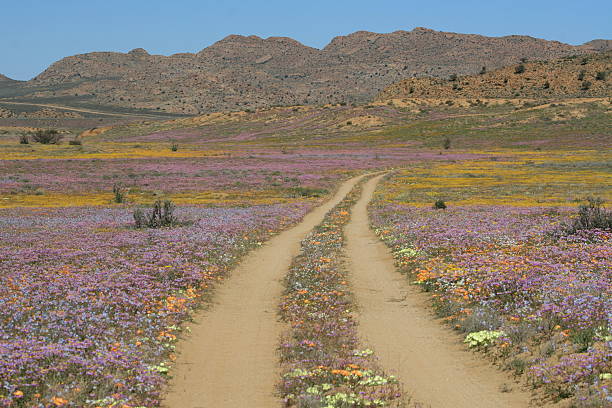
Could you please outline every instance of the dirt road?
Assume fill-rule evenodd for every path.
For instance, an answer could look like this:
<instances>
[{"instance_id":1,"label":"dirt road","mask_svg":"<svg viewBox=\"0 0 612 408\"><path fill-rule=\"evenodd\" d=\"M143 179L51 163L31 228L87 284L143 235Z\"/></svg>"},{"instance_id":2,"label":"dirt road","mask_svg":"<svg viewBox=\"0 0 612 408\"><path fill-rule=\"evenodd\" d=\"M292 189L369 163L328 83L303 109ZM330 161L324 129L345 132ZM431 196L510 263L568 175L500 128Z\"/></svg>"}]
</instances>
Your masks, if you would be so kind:
<instances>
[{"instance_id":1,"label":"dirt road","mask_svg":"<svg viewBox=\"0 0 612 408\"><path fill-rule=\"evenodd\" d=\"M301 240L323 219L324 215L348 193L361 177L348 180L343 184L333 198L307 215L300 224L276 236L261 248L248 255L225 283L216 292L213 305L197 317L190 336L178 345L180 353L172 373L173 377L164 406L171 408L247 408L270 408L280 406L280 402L274 395L275 386L279 378L277 348L282 328L277 318L277 306L282 293L281 280L287 272L293 258L299 253Z\"/></svg>"},{"instance_id":2,"label":"dirt road","mask_svg":"<svg viewBox=\"0 0 612 408\"><path fill-rule=\"evenodd\" d=\"M71 107L62 105L37 103L19 102L0 100L0 104L20 105L27 106L35 106L69 111L81 113L86 113L98 115L118 117L138 118L157 119L175 119L176 117L170 115L141 113L133 113L107 112L99 110L82 108Z\"/></svg>"},{"instance_id":3,"label":"dirt road","mask_svg":"<svg viewBox=\"0 0 612 408\"><path fill-rule=\"evenodd\" d=\"M377 183L382 176L377 176L365 184L362 196L353 209L351 220L346 229L347 243L347 256L355 294L359 307L359 317L360 331L365 342L373 348L380 359L382 366L391 374L397 375L413 398L424 407L443 408L462 408L529 407L530 395L520 391L510 378L490 365L480 357L466 350L455 334L441 325L427 308L427 296L409 284L406 278L396 271L393 259L388 249L369 228L367 205L371 199ZM514 390L510 392L501 393L506 384Z\"/></svg>"}]
</instances>

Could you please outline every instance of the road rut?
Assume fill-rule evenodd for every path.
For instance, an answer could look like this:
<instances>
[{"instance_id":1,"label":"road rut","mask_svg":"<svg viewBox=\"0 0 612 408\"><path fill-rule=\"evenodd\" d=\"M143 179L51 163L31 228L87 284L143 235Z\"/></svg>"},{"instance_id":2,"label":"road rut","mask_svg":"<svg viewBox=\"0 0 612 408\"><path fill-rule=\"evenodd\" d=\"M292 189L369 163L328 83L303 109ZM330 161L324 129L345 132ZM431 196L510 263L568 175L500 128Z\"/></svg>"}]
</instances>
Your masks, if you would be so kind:
<instances>
[{"instance_id":1,"label":"road rut","mask_svg":"<svg viewBox=\"0 0 612 408\"><path fill-rule=\"evenodd\" d=\"M342 200L345 196L363 176L358 176L343 183L332 199L310 212L298 225L275 236L262 247L247 255L224 283L216 291L213 305L196 317L196 324L191 325L191 335L178 344L179 356L173 368L169 391L163 405L168 408L211 408L274 407L282 405L273 393L279 378L279 366L277 349L282 327L277 318L277 309L282 293L281 279L285 276L293 258L299 254L301 241L324 217L326 213Z\"/></svg>"},{"instance_id":2,"label":"road rut","mask_svg":"<svg viewBox=\"0 0 612 408\"><path fill-rule=\"evenodd\" d=\"M480 357L468 351L458 339L456 334L441 325L427 308L427 295L408 283L406 277L397 272L390 252L369 227L367 208L381 175L370 180L365 184L362 196L353 209L350 223L346 227L348 267L351 273L351 282L359 309L359 328L365 343L372 346L387 372L397 375L419 406L438 408L482 408L503 407L508 408L529 406L530 396L519 389L508 376L493 367ZM507 385L515 390L505 393L500 392Z\"/></svg>"}]
</instances>

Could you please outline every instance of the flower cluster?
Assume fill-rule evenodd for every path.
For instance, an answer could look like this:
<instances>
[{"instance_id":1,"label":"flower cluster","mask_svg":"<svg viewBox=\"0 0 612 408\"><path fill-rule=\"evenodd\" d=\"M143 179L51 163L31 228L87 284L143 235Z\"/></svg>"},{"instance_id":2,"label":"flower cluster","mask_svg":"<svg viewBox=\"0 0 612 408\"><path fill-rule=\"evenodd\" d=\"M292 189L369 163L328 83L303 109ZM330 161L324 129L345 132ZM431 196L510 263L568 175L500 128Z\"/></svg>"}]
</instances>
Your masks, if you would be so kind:
<instances>
[{"instance_id":1,"label":"flower cluster","mask_svg":"<svg viewBox=\"0 0 612 408\"><path fill-rule=\"evenodd\" d=\"M574 235L560 237L552 232L569 217L567 210L532 207L484 206L453 207L444 211L380 202L371 207L372 220L378 234L393 250L398 266L427 291L433 291L432 297L436 311L457 329L467 333L467 342L476 346L485 343L490 346L481 348L509 362L507 366L519 374L526 373L535 385L547 384L546 388L556 398L573 396L594 389L606 393L610 382L606 374L612 372L612 344L610 334L612 323L612 232L599 230L582 231Z\"/></svg>"},{"instance_id":2,"label":"flower cluster","mask_svg":"<svg viewBox=\"0 0 612 408\"><path fill-rule=\"evenodd\" d=\"M401 395L397 380L392 376L385 376L378 367L370 349L360 350L354 315L354 307L347 283L347 273L342 264L343 228L350 216L348 210L358 195L360 189L356 189L326 216L324 220L302 243L302 252L294 261L285 282L285 291L281 307L282 319L291 325L281 346L283 374L280 386L281 394L287 406L361 407L390 406L401 403Z\"/></svg>"},{"instance_id":3,"label":"flower cluster","mask_svg":"<svg viewBox=\"0 0 612 408\"><path fill-rule=\"evenodd\" d=\"M160 392L173 357L174 344L182 329L180 325L242 255L276 231L299 220L309 208L307 204L226 208L178 207L178 216L186 222L179 227L170 229L138 230L130 227L132 214L128 208L83 208L0 210L0 375L0 406L46 407L53 406L80 407L150 407L159 405Z\"/></svg>"}]
</instances>

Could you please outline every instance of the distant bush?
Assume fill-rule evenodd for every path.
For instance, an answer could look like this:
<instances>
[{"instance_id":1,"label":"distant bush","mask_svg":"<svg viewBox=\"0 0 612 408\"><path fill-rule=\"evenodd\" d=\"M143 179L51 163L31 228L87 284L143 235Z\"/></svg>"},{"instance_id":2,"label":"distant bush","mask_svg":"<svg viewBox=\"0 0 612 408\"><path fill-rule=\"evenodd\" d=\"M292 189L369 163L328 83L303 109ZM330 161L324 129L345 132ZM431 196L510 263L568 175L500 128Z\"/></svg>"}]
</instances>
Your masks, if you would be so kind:
<instances>
[{"instance_id":1,"label":"distant bush","mask_svg":"<svg viewBox=\"0 0 612 408\"><path fill-rule=\"evenodd\" d=\"M487 72L486 67L487 66L483 66L480 72L478 73L481 75L485 74Z\"/></svg>"},{"instance_id":2,"label":"distant bush","mask_svg":"<svg viewBox=\"0 0 612 408\"><path fill-rule=\"evenodd\" d=\"M581 70L579 73L579 76L578 74L577 78L579 81L585 80L584 79L586 72L585 70Z\"/></svg>"},{"instance_id":3,"label":"distant bush","mask_svg":"<svg viewBox=\"0 0 612 408\"><path fill-rule=\"evenodd\" d=\"M38 130L32 134L32 141L43 144L59 144L63 137L57 130L53 129L49 129L45 130Z\"/></svg>"},{"instance_id":4,"label":"distant bush","mask_svg":"<svg viewBox=\"0 0 612 408\"><path fill-rule=\"evenodd\" d=\"M80 146L82 145L82 141L78 139L74 139L69 141L69 145L76 145Z\"/></svg>"},{"instance_id":5,"label":"distant bush","mask_svg":"<svg viewBox=\"0 0 612 408\"><path fill-rule=\"evenodd\" d=\"M173 143L171 146L171 151L175 152L178 151L178 145L177 143Z\"/></svg>"},{"instance_id":6,"label":"distant bush","mask_svg":"<svg viewBox=\"0 0 612 408\"><path fill-rule=\"evenodd\" d=\"M134 211L133 216L136 228L140 229L143 228L154 228L171 227L178 224L178 220L174 213L175 209L175 205L169 200L165 200L163 203L157 199L150 211L147 215L143 210L139 208Z\"/></svg>"},{"instance_id":7,"label":"distant bush","mask_svg":"<svg viewBox=\"0 0 612 408\"><path fill-rule=\"evenodd\" d=\"M525 72L526 70L525 66L523 64L519 64L515 69L515 74L521 74Z\"/></svg>"},{"instance_id":8,"label":"distant bush","mask_svg":"<svg viewBox=\"0 0 612 408\"><path fill-rule=\"evenodd\" d=\"M585 91L590 89L592 84L591 83L590 81L583 81L581 88L581 90L585 90Z\"/></svg>"},{"instance_id":9,"label":"distant bush","mask_svg":"<svg viewBox=\"0 0 612 408\"><path fill-rule=\"evenodd\" d=\"M578 216L568 225L564 225L562 228L565 233L570 235L582 230L588 230L599 229L612 231L612 212L605 209L603 199L599 198L587 197L587 203L579 206L578 211Z\"/></svg>"},{"instance_id":10,"label":"distant bush","mask_svg":"<svg viewBox=\"0 0 612 408\"><path fill-rule=\"evenodd\" d=\"M21 134L19 139L19 143L22 144L29 144L29 138L27 134Z\"/></svg>"},{"instance_id":11,"label":"distant bush","mask_svg":"<svg viewBox=\"0 0 612 408\"><path fill-rule=\"evenodd\" d=\"M450 149L451 145L451 141L450 138L446 137L443 143L443 146L445 150L446 150Z\"/></svg>"},{"instance_id":12,"label":"distant bush","mask_svg":"<svg viewBox=\"0 0 612 408\"><path fill-rule=\"evenodd\" d=\"M601 80L605 81L607 76L607 73L604 71L598 71L595 77L596 80Z\"/></svg>"},{"instance_id":13,"label":"distant bush","mask_svg":"<svg viewBox=\"0 0 612 408\"><path fill-rule=\"evenodd\" d=\"M444 201L442 200L439 200L435 201L433 208L436 209L446 209L447 207Z\"/></svg>"},{"instance_id":14,"label":"distant bush","mask_svg":"<svg viewBox=\"0 0 612 408\"><path fill-rule=\"evenodd\" d=\"M125 203L127 200L127 191L119 184L114 184L113 186L114 202L117 203Z\"/></svg>"},{"instance_id":15,"label":"distant bush","mask_svg":"<svg viewBox=\"0 0 612 408\"><path fill-rule=\"evenodd\" d=\"M458 80L456 79L458 78L456 74L451 74L449 77L449 81L453 82Z\"/></svg>"},{"instance_id":16,"label":"distant bush","mask_svg":"<svg viewBox=\"0 0 612 408\"><path fill-rule=\"evenodd\" d=\"M550 87L550 82L548 81L546 81L543 86L543 89L549 89Z\"/></svg>"},{"instance_id":17,"label":"distant bush","mask_svg":"<svg viewBox=\"0 0 612 408\"><path fill-rule=\"evenodd\" d=\"M324 189L305 187L295 187L290 189L290 191L294 197L321 197L327 194L329 192Z\"/></svg>"},{"instance_id":18,"label":"distant bush","mask_svg":"<svg viewBox=\"0 0 612 408\"><path fill-rule=\"evenodd\" d=\"M581 65L586 65L588 62L588 57L587 59L586 57L581 60Z\"/></svg>"}]
</instances>

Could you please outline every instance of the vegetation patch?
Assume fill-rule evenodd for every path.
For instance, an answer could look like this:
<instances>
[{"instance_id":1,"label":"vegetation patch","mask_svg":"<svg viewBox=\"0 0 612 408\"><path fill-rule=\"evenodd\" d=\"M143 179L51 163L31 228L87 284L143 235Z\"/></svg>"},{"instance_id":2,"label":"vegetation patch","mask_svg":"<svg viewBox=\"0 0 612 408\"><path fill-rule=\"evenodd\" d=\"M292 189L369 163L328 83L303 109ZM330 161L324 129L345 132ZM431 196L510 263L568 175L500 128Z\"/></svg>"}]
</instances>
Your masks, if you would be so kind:
<instances>
[{"instance_id":1,"label":"vegetation patch","mask_svg":"<svg viewBox=\"0 0 612 408\"><path fill-rule=\"evenodd\" d=\"M440 317L465 335L465 343L506 366L534 387L543 389L552 400L571 398L575 406L605 406L611 397L609 393L612 368L611 332L612 300L612 232L608 225L609 217L600 200L591 199L576 211L565 208L496 205L493 196L489 205L455 205L444 211L403 204L389 197L397 197L395 189L411 190L411 185L400 185L397 178L391 178L384 183L371 210L372 221L378 235L392 249L398 267L426 291L431 293L433 306ZM469 191L471 184L465 184L463 189Z\"/></svg>"},{"instance_id":2,"label":"vegetation patch","mask_svg":"<svg viewBox=\"0 0 612 408\"><path fill-rule=\"evenodd\" d=\"M349 211L361 192L358 186L337 206L328 213L323 221L302 243L302 252L294 261L285 282L285 290L281 306L281 317L292 327L285 334L281 347L282 379L279 386L281 395L287 407L355 407L402 406L404 399L397 379L384 374L378 365L372 351L361 346L358 339L356 323L354 316L355 308L347 281L347 273L342 262L342 251L344 244L343 227L348 223L350 216Z\"/></svg>"}]
</instances>

